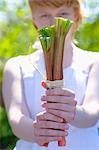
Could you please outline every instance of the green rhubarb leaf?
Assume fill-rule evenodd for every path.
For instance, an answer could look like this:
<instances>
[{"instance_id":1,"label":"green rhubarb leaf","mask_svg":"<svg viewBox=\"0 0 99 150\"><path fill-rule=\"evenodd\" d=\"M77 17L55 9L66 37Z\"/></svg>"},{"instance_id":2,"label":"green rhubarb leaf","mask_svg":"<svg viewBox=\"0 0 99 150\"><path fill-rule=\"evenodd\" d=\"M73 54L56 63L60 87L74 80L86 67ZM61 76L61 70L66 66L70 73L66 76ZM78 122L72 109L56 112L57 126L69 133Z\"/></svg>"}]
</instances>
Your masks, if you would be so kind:
<instances>
[{"instance_id":1,"label":"green rhubarb leaf","mask_svg":"<svg viewBox=\"0 0 99 150\"><path fill-rule=\"evenodd\" d=\"M55 22L55 29L58 35L62 34L63 36L67 34L73 22L72 20L67 19L59 17L56 17L55 20L56 24Z\"/></svg>"},{"instance_id":2,"label":"green rhubarb leaf","mask_svg":"<svg viewBox=\"0 0 99 150\"><path fill-rule=\"evenodd\" d=\"M47 27L43 27L43 28L39 30L39 39L40 39L43 50L46 51L50 50L53 39L54 41L55 31L55 27L54 26L51 26Z\"/></svg>"},{"instance_id":3,"label":"green rhubarb leaf","mask_svg":"<svg viewBox=\"0 0 99 150\"><path fill-rule=\"evenodd\" d=\"M47 46L46 45L46 39L41 36L39 37L43 50L45 51Z\"/></svg>"},{"instance_id":4,"label":"green rhubarb leaf","mask_svg":"<svg viewBox=\"0 0 99 150\"><path fill-rule=\"evenodd\" d=\"M41 42L42 47L44 51L47 51L51 49L52 43L55 39L56 35L58 40L59 40L62 35L62 39L64 39L70 28L72 24L72 21L68 19L65 19L60 17L56 17L55 20L55 25L41 28L42 29L38 30L39 34L39 38Z\"/></svg>"}]
</instances>

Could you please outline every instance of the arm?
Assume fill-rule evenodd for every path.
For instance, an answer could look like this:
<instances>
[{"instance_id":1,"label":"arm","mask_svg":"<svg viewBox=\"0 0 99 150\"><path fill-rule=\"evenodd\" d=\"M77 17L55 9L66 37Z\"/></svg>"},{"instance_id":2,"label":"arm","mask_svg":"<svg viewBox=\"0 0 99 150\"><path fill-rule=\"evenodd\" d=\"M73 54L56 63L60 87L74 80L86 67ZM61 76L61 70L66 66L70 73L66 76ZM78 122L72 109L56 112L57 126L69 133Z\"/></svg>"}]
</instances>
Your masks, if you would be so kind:
<instances>
[{"instance_id":1,"label":"arm","mask_svg":"<svg viewBox=\"0 0 99 150\"><path fill-rule=\"evenodd\" d=\"M76 105L75 97L75 93L74 93L68 89L52 89L47 91L46 95L42 97L42 101L47 101L52 103L45 103L44 102L43 107L45 107L48 112L53 114L62 118L64 118L64 120L68 122L72 125L81 128L85 128L90 127L96 124L96 123L99 118L99 62L96 62L92 67L90 71L88 79L87 88L85 95L83 104L81 105Z\"/></svg>"},{"instance_id":2,"label":"arm","mask_svg":"<svg viewBox=\"0 0 99 150\"><path fill-rule=\"evenodd\" d=\"M23 90L23 85L20 71L19 67L18 62L16 62L12 57L7 63L4 70L3 83L3 96L6 109L9 121L10 124L14 133L17 137L22 138L25 140L33 141L33 121L29 116L29 115L25 102L25 98Z\"/></svg>"},{"instance_id":3,"label":"arm","mask_svg":"<svg viewBox=\"0 0 99 150\"><path fill-rule=\"evenodd\" d=\"M86 94L85 95L83 104L81 106L77 106L76 109L76 114L74 120L70 123L73 125L79 127L90 127L96 124L96 123L99 118L99 62L95 62L91 68L88 79Z\"/></svg>"},{"instance_id":4,"label":"arm","mask_svg":"<svg viewBox=\"0 0 99 150\"><path fill-rule=\"evenodd\" d=\"M14 59L12 59L8 61L5 67L3 79L3 96L6 109L10 125L11 125L13 132L16 136L22 139L27 141L39 143L37 144L42 145L45 143L51 141L55 141L60 140L63 136L67 135L68 125L64 124L62 119L58 117L45 112L42 112L38 114L37 113L36 120L32 120L30 117L27 107L25 103L25 98L23 89L23 85L20 71L19 67L18 62L14 61ZM54 129L56 130L52 130L52 128ZM62 130L65 129L65 131Z\"/></svg>"}]
</instances>

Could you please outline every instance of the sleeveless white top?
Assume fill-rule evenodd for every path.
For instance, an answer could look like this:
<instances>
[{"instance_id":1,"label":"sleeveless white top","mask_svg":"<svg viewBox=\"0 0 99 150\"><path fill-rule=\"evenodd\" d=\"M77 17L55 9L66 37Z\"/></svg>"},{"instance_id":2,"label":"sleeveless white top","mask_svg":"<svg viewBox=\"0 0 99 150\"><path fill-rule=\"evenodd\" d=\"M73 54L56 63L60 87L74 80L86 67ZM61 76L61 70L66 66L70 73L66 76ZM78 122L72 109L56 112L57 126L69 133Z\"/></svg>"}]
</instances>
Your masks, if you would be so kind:
<instances>
[{"instance_id":1,"label":"sleeveless white top","mask_svg":"<svg viewBox=\"0 0 99 150\"><path fill-rule=\"evenodd\" d=\"M50 142L48 146L48 148L42 147L35 143L28 142L21 139L17 142L15 149L16 150L99 150L99 137L98 128L96 124L95 126L88 128L77 128L73 126L70 125L68 138L67 136L66 139L67 143L65 147L58 147L58 146L57 142ZM64 69L64 87L72 90L75 91L78 105L82 104L86 89L87 77L88 77L89 69L90 64L98 58L99 60L99 55L96 54L98 53L86 52L88 51L83 51L79 49L73 45L73 61L72 65L67 68ZM41 87L41 83L42 79L38 71L33 66L29 61L27 61L25 57L19 56L18 59L20 60L22 77L23 77L24 86L24 90L26 98L26 103L32 119L34 120L36 116L36 114L42 111L43 111L43 109L40 104L41 104L41 100L40 99L43 94L44 94L45 90ZM32 63L34 63L39 70L45 75L45 68L43 54L41 49L39 46L39 50L32 54Z\"/></svg>"}]
</instances>

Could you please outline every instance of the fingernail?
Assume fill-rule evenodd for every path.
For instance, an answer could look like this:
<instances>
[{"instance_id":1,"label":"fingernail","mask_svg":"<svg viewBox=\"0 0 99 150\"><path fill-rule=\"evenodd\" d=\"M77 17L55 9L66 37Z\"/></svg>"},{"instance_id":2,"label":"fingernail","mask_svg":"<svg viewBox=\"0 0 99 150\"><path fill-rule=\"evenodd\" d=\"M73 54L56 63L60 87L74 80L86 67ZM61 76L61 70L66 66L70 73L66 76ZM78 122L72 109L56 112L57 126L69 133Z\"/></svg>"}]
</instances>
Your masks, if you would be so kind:
<instances>
[{"instance_id":1,"label":"fingernail","mask_svg":"<svg viewBox=\"0 0 99 150\"><path fill-rule=\"evenodd\" d=\"M44 81L41 82L42 87L46 89L47 87L46 82Z\"/></svg>"},{"instance_id":2,"label":"fingernail","mask_svg":"<svg viewBox=\"0 0 99 150\"><path fill-rule=\"evenodd\" d=\"M46 103L43 103L41 104L43 108L44 107L46 106Z\"/></svg>"},{"instance_id":3,"label":"fingernail","mask_svg":"<svg viewBox=\"0 0 99 150\"><path fill-rule=\"evenodd\" d=\"M42 101L46 100L45 96L41 96L41 101Z\"/></svg>"}]
</instances>

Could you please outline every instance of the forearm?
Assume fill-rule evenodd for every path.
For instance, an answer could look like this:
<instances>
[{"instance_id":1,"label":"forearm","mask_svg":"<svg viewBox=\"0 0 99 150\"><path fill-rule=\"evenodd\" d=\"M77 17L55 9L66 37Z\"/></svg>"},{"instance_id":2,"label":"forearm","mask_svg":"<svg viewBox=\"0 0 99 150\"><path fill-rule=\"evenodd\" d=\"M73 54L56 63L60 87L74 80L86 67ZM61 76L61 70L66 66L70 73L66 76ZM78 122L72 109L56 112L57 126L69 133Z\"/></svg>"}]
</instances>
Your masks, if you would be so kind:
<instances>
[{"instance_id":1,"label":"forearm","mask_svg":"<svg viewBox=\"0 0 99 150\"><path fill-rule=\"evenodd\" d=\"M70 124L79 128L85 128L90 127L96 124L97 121L99 117L99 113L96 108L96 111L92 112L94 111L90 111L91 109L90 110L83 106L78 106L77 104L75 115L74 120L70 122Z\"/></svg>"},{"instance_id":2,"label":"forearm","mask_svg":"<svg viewBox=\"0 0 99 150\"><path fill-rule=\"evenodd\" d=\"M34 132L33 127L33 120L28 117L24 116L21 116L19 120L15 121L13 120L9 123L11 123L12 130L13 132L17 137L30 142L34 142L34 134L33 130Z\"/></svg>"}]
</instances>

